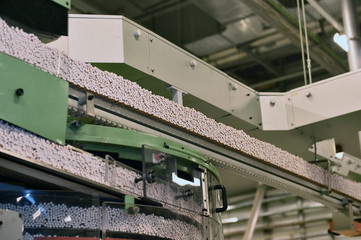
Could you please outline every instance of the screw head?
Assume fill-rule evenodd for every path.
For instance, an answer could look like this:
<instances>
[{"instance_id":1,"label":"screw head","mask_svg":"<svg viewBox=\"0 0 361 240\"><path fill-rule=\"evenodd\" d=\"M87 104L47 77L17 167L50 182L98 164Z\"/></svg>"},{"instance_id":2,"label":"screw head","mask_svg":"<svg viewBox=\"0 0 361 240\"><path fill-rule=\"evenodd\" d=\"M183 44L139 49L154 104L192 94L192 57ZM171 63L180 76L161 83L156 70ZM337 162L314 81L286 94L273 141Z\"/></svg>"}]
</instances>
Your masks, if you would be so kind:
<instances>
[{"instance_id":1,"label":"screw head","mask_svg":"<svg viewBox=\"0 0 361 240\"><path fill-rule=\"evenodd\" d=\"M235 91L239 88L238 87L235 83L229 83L229 87L230 85L231 90Z\"/></svg>"},{"instance_id":2,"label":"screw head","mask_svg":"<svg viewBox=\"0 0 361 240\"><path fill-rule=\"evenodd\" d=\"M23 96L24 94L24 90L22 88L18 88L17 90L16 88L15 94L18 96Z\"/></svg>"},{"instance_id":3,"label":"screw head","mask_svg":"<svg viewBox=\"0 0 361 240\"><path fill-rule=\"evenodd\" d=\"M138 40L142 33L140 29L136 29L133 34L135 39Z\"/></svg>"},{"instance_id":4,"label":"screw head","mask_svg":"<svg viewBox=\"0 0 361 240\"><path fill-rule=\"evenodd\" d=\"M272 107L276 105L276 100L272 99L271 101L270 99L270 104Z\"/></svg>"}]
</instances>

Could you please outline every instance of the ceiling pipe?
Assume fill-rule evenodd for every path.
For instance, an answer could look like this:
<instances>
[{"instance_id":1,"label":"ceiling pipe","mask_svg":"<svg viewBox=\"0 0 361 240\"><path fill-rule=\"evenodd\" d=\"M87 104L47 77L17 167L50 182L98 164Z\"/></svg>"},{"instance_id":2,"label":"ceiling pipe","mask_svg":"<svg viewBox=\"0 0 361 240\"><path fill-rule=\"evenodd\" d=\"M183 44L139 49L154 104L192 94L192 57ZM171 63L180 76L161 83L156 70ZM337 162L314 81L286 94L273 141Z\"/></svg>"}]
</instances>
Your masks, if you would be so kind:
<instances>
[{"instance_id":1,"label":"ceiling pipe","mask_svg":"<svg viewBox=\"0 0 361 240\"><path fill-rule=\"evenodd\" d=\"M342 33L344 30L342 24L340 23L326 11L325 11L323 7L318 4L315 0L308 0L308 3L323 17L339 32Z\"/></svg>"},{"instance_id":2,"label":"ceiling pipe","mask_svg":"<svg viewBox=\"0 0 361 240\"><path fill-rule=\"evenodd\" d=\"M343 21L345 32L347 39L349 51L348 52L348 57L349 67L350 71L354 71L361 68L361 50L360 33L357 19L357 15L356 0L342 0L342 11Z\"/></svg>"},{"instance_id":3,"label":"ceiling pipe","mask_svg":"<svg viewBox=\"0 0 361 240\"><path fill-rule=\"evenodd\" d=\"M253 89L254 89L262 87L267 85L272 84L279 82L286 81L293 78L298 78L303 76L303 72L301 71L302 72L297 72L286 75L279 77L271 79L258 83L256 83L249 86ZM316 68L312 68L312 72L314 73L323 70L323 68L321 67L314 67Z\"/></svg>"}]
</instances>

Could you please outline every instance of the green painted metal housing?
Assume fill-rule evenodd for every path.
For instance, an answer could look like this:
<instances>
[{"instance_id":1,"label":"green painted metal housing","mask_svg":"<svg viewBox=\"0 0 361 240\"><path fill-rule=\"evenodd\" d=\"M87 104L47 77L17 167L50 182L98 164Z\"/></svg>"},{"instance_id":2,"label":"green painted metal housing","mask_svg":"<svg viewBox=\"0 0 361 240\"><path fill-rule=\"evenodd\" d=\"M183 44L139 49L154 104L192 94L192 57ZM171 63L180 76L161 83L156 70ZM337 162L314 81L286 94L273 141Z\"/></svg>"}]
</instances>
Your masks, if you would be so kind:
<instances>
[{"instance_id":1,"label":"green painted metal housing","mask_svg":"<svg viewBox=\"0 0 361 240\"><path fill-rule=\"evenodd\" d=\"M50 0L68 9L72 8L71 7L71 0Z\"/></svg>"},{"instance_id":2,"label":"green painted metal housing","mask_svg":"<svg viewBox=\"0 0 361 240\"><path fill-rule=\"evenodd\" d=\"M20 60L0 52L0 118L6 121L60 144L65 144L65 139L67 120L67 107L69 83L66 81L36 68Z\"/></svg>"},{"instance_id":3,"label":"green painted metal housing","mask_svg":"<svg viewBox=\"0 0 361 240\"><path fill-rule=\"evenodd\" d=\"M174 141L160 137L131 130L97 125L86 124L79 127L69 126L67 132L66 140L81 146L85 151L98 151L103 152L116 153L124 158L132 160L142 161L142 154L141 150L143 145L177 157L177 161L178 169L189 173L195 166L199 165L205 168L216 177L220 183L220 177L218 172L215 167L211 164L205 156L194 150Z\"/></svg>"}]
</instances>

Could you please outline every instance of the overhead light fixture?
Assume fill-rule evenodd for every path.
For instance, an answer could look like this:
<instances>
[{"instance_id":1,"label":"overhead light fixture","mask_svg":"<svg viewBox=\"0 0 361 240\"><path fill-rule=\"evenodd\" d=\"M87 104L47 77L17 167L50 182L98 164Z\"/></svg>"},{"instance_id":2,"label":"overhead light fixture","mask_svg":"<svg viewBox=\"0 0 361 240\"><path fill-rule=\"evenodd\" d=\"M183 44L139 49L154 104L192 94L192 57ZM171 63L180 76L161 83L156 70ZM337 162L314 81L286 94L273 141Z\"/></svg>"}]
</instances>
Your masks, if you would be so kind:
<instances>
[{"instance_id":1,"label":"overhead light fixture","mask_svg":"<svg viewBox=\"0 0 361 240\"><path fill-rule=\"evenodd\" d=\"M347 52L348 52L348 48L347 39L346 35L342 34L341 36L339 33L335 33L334 37L333 38L334 42L336 43L343 49Z\"/></svg>"}]
</instances>

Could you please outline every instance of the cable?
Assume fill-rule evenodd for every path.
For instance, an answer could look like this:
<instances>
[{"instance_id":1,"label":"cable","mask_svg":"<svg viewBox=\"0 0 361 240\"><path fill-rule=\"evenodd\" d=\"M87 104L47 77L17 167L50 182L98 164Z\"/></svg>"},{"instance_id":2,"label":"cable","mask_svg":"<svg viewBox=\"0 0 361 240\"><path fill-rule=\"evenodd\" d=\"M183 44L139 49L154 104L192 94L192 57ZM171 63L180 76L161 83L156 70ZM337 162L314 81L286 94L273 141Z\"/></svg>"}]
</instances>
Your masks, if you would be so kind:
<instances>
[{"instance_id":1,"label":"cable","mask_svg":"<svg viewBox=\"0 0 361 240\"><path fill-rule=\"evenodd\" d=\"M306 48L307 60L307 64L309 79L309 83L312 84L311 64L311 61L309 51L308 35L307 30L306 16L305 11L304 0L301 0L302 8L303 18L304 24L305 40Z\"/></svg>"},{"instance_id":2,"label":"cable","mask_svg":"<svg viewBox=\"0 0 361 240\"><path fill-rule=\"evenodd\" d=\"M306 86L307 84L306 66L305 63L303 41L302 25L301 16L300 4L299 1L301 0L297 0L298 19L299 26L300 42L301 48L302 62L303 66L304 82Z\"/></svg>"}]
</instances>

